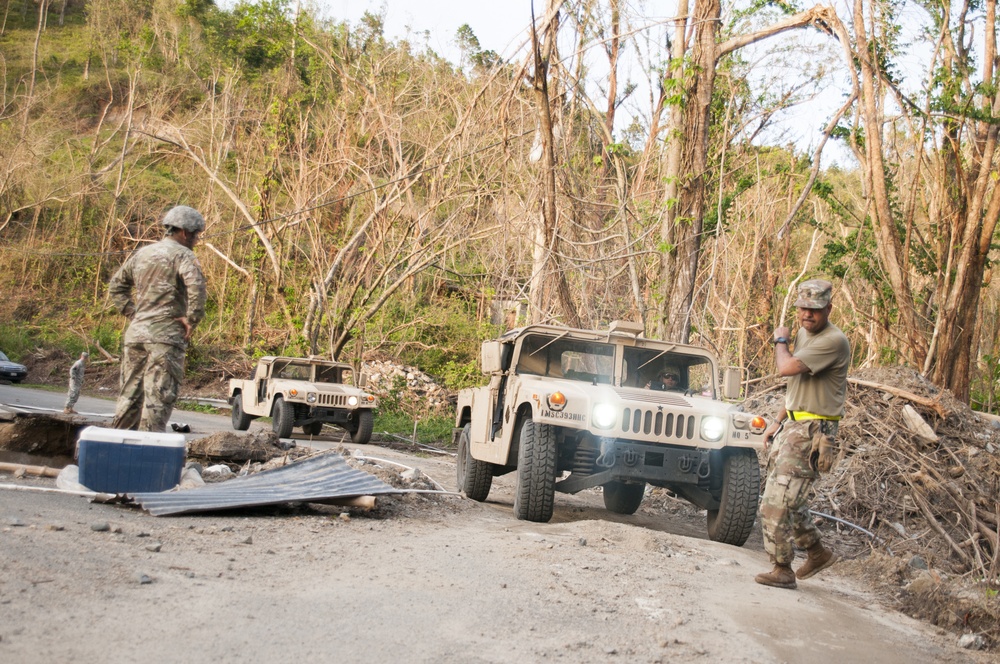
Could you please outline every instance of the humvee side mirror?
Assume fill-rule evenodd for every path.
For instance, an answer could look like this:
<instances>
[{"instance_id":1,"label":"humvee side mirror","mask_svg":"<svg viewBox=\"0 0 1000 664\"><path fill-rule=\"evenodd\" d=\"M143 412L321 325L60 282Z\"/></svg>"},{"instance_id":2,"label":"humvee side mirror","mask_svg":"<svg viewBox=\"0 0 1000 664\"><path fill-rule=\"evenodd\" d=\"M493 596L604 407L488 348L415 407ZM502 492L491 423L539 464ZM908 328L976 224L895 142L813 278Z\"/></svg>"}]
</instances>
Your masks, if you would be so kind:
<instances>
[{"instance_id":1,"label":"humvee side mirror","mask_svg":"<svg viewBox=\"0 0 1000 664\"><path fill-rule=\"evenodd\" d=\"M723 398L729 400L736 400L740 398L743 371L741 367L726 367L723 371L723 381L722 390Z\"/></svg>"},{"instance_id":2,"label":"humvee side mirror","mask_svg":"<svg viewBox=\"0 0 1000 664\"><path fill-rule=\"evenodd\" d=\"M368 380L368 374L364 373L360 373L358 377L357 383L357 387L362 388L366 387Z\"/></svg>"},{"instance_id":3,"label":"humvee side mirror","mask_svg":"<svg viewBox=\"0 0 1000 664\"><path fill-rule=\"evenodd\" d=\"M487 341L482 343L481 352L482 368L483 374L491 374L497 372L502 371L501 342L497 341Z\"/></svg>"}]
</instances>

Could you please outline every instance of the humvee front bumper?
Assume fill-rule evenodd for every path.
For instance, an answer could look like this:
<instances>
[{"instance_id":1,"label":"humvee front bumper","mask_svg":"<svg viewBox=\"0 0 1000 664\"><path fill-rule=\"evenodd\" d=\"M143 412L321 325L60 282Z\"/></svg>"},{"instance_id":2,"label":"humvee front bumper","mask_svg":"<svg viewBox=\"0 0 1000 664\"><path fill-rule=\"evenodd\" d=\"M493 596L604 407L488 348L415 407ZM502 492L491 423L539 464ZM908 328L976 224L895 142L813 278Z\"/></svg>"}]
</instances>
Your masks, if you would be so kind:
<instances>
[{"instance_id":1,"label":"humvee front bumper","mask_svg":"<svg viewBox=\"0 0 1000 664\"><path fill-rule=\"evenodd\" d=\"M303 425L318 421L340 425L351 422L356 416L361 409L347 409L335 408L309 407L306 417L297 418L297 422Z\"/></svg>"},{"instance_id":2,"label":"humvee front bumper","mask_svg":"<svg viewBox=\"0 0 1000 664\"><path fill-rule=\"evenodd\" d=\"M558 492L575 493L581 490L601 485L613 480L631 480L670 485L692 485L705 484L711 474L711 456L712 450L651 444L615 439L604 438L602 442L602 451L595 464L595 472L587 474L574 471L570 476L554 485Z\"/></svg>"}]
</instances>

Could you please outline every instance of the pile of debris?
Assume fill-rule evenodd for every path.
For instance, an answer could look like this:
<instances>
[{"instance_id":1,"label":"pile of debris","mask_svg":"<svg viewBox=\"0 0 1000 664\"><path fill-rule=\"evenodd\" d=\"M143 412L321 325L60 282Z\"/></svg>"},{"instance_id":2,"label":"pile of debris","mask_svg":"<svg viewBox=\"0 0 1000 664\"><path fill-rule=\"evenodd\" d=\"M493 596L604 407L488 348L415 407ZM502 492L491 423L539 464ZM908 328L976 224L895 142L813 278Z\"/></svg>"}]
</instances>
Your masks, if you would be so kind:
<instances>
[{"instance_id":1,"label":"pile of debris","mask_svg":"<svg viewBox=\"0 0 1000 664\"><path fill-rule=\"evenodd\" d=\"M362 362L362 371L368 375L368 382L365 389L383 400L389 399L398 401L403 407L410 406L418 407L418 411L429 411L434 414L451 414L454 404L454 395L446 388L437 383L434 378L414 367L407 366L388 361L372 360Z\"/></svg>"},{"instance_id":2,"label":"pile of debris","mask_svg":"<svg viewBox=\"0 0 1000 664\"><path fill-rule=\"evenodd\" d=\"M842 520L821 519L838 550L858 558L869 549L873 554L855 569L881 584L895 586L903 610L942 626L971 631L983 639L982 645L1000 645L1000 545L997 526L1000 513L1000 432L995 421L971 409L912 370L903 368L874 368L851 374L846 412L839 429L840 454L832 471L816 482L812 511ZM746 410L777 418L784 406L783 383L761 389L744 404Z\"/></svg>"}]
</instances>

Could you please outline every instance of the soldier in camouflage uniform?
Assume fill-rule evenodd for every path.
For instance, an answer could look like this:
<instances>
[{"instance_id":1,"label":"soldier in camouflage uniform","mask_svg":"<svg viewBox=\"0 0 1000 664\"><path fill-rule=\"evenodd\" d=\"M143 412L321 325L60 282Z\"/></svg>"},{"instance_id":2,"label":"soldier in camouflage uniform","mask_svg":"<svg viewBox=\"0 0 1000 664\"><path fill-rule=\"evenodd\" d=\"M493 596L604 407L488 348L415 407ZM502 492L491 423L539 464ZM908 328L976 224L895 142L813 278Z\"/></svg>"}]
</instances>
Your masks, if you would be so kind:
<instances>
[{"instance_id":1,"label":"soldier in camouflage uniform","mask_svg":"<svg viewBox=\"0 0 1000 664\"><path fill-rule=\"evenodd\" d=\"M161 432L165 431L183 378L186 348L194 328L205 317L206 283L200 265L192 250L205 223L201 214L188 206L177 206L168 211L162 221L167 233L161 241L138 250L128 258L109 283L109 296L116 309L131 320L125 335L121 372L121 389L112 426L116 428Z\"/></svg>"},{"instance_id":2,"label":"soldier in camouflage uniform","mask_svg":"<svg viewBox=\"0 0 1000 664\"><path fill-rule=\"evenodd\" d=\"M796 587L796 579L807 579L836 562L838 556L822 545L820 535L809 514L808 503L813 483L818 476L832 467L835 441L839 421L843 414L851 352L848 338L828 320L831 309L832 283L822 280L810 280L800 284L796 303L800 328L794 342L794 353L789 350L789 327L778 327L774 333L776 363L779 374L788 377L784 416L767 430L765 440L774 440L769 461L770 469L760 507L765 549L775 567L772 571L757 575L755 581L765 585L792 589ZM807 551L807 560L796 572L790 567L795 555L791 540Z\"/></svg>"},{"instance_id":3,"label":"soldier in camouflage uniform","mask_svg":"<svg viewBox=\"0 0 1000 664\"><path fill-rule=\"evenodd\" d=\"M85 371L85 367L89 356L89 352L83 352L75 363L71 366L67 399L63 412L69 414L76 414L74 407L79 398L84 379Z\"/></svg>"}]
</instances>

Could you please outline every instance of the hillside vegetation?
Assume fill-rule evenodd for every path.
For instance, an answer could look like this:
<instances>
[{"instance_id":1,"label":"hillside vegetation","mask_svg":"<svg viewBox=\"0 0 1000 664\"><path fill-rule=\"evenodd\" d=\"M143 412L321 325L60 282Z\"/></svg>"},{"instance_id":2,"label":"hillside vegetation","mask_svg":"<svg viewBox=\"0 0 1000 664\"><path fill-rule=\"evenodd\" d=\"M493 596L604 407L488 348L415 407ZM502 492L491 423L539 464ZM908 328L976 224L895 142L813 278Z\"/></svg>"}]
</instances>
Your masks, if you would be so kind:
<instances>
[{"instance_id":1,"label":"hillside vegetation","mask_svg":"<svg viewBox=\"0 0 1000 664\"><path fill-rule=\"evenodd\" d=\"M476 382L479 342L506 327L545 320L591 328L619 318L643 321L648 332L706 344L756 378L771 374L770 331L790 314L788 290L796 279L822 275L838 282L833 319L851 338L857 366L900 363L935 371L937 350L951 333L937 324L954 264L950 236L921 197L912 161L887 159L897 240L905 249L910 301L901 303L894 270L879 249L885 242L866 170L821 169L813 174L814 156L754 140L778 112L804 97L789 82L758 91L749 84L752 67L736 50L720 55L706 114L705 169L676 178L671 151L681 139L670 119L693 108L695 92L673 76L668 52L649 51L645 64L660 98L626 130L615 129L614 114L630 92L628 82L617 82L617 53L640 43L618 3L562 3L561 23L539 25L537 58L526 50L507 60L481 48L471 30L459 30L462 62L450 62L416 42L387 39L378 14L349 26L287 0L244 1L222 10L210 0L8 0L0 40L4 94L0 114L0 273L8 297L0 318L0 347L16 359L42 345L74 352L97 345L117 354L124 322L106 304L107 279L132 250L161 236L158 220L172 204L192 205L209 223L196 252L209 282L209 314L197 331L190 359L194 368L244 361L265 354L321 354L348 361L383 356L420 367L453 389ZM997 299L984 256L982 290L974 299L975 331L961 338L973 361L962 380L974 407L995 408ZM767 24L782 12L766 7L728 17L716 40ZM863 156L866 143L858 107L827 133ZM613 73L595 82L579 54L558 52L570 40L582 49L600 48ZM803 70L817 81L827 60L806 61Z\"/></svg>"}]
</instances>

